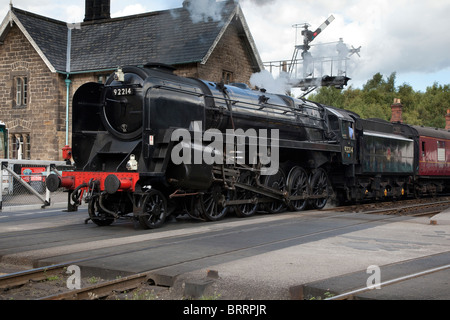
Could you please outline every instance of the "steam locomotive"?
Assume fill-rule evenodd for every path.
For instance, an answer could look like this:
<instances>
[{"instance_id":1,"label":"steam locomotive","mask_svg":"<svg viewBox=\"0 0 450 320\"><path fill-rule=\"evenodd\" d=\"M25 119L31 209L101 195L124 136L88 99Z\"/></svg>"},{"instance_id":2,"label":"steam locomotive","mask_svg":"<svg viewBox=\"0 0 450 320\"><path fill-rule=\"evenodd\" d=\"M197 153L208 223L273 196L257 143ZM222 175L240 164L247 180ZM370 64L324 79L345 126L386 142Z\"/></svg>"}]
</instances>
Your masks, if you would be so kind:
<instances>
[{"instance_id":1,"label":"steam locomotive","mask_svg":"<svg viewBox=\"0 0 450 320\"><path fill-rule=\"evenodd\" d=\"M48 189L53 192L60 188L68 190L69 197L68 204L69 210L76 210L83 198L88 204L89 218L98 226L106 226L121 218L130 217L138 220L144 228L156 228L161 226L169 215L187 214L196 219L217 221L233 210L239 217L249 217L261 210L275 214L284 210L300 211L308 208L323 209L330 198L343 202L371 199L398 198L443 192L448 186L450 167L448 163L450 135L447 131L418 127L372 119L362 119L355 113L302 99L268 93L264 90L251 90L246 84L226 84L176 76L172 67L160 64L149 64L142 67L130 66L118 69L104 84L88 83L79 88L73 98L72 150L65 148L65 158L74 160L75 170L49 176L46 181Z\"/></svg>"}]
</instances>

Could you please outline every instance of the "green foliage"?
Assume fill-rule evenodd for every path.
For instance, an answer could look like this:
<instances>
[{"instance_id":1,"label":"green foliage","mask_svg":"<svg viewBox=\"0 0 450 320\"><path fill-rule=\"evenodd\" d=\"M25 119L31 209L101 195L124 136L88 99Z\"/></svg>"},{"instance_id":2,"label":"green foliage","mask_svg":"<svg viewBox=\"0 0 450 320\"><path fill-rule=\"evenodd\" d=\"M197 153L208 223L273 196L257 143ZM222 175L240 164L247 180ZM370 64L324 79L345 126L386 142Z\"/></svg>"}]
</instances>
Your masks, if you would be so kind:
<instances>
[{"instance_id":1,"label":"green foliage","mask_svg":"<svg viewBox=\"0 0 450 320\"><path fill-rule=\"evenodd\" d=\"M389 121L391 118L391 106L395 98L401 99L403 106L403 118L404 122L409 124L443 128L445 127L445 116L450 108L450 85L439 85L436 83L427 88L426 92L417 92L409 85L405 83L396 87L396 74L395 72L385 79L382 74L378 73L373 76L361 89L350 87L344 90L337 89L330 87L323 87L315 94L310 95L308 99L327 105L349 110L358 114L363 118L379 118Z\"/></svg>"}]
</instances>

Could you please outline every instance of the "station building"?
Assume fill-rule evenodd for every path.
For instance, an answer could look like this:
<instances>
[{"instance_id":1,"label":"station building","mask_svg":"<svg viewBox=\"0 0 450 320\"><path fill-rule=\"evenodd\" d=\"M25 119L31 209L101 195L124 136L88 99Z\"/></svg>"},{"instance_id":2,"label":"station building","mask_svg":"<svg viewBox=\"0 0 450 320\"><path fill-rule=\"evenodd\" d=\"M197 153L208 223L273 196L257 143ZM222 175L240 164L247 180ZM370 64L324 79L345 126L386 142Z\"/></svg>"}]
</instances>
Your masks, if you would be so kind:
<instances>
[{"instance_id":1,"label":"station building","mask_svg":"<svg viewBox=\"0 0 450 320\"><path fill-rule=\"evenodd\" d=\"M233 0L224 1L220 4L221 12L218 18L205 16L193 19L189 0L180 8L117 18L110 18L110 0L86 0L86 12L84 21L77 24L70 24L22 10L11 5L9 11L0 26L0 121L5 122L9 133L9 158L31 160L61 160L61 150L66 144L70 145L71 105L72 97L77 88L87 82L104 82L110 74L120 66L129 65L142 66L150 62L163 63L175 67L178 75L225 83L234 82L248 83L251 75L263 70L263 65L240 6Z\"/></svg>"}]
</instances>

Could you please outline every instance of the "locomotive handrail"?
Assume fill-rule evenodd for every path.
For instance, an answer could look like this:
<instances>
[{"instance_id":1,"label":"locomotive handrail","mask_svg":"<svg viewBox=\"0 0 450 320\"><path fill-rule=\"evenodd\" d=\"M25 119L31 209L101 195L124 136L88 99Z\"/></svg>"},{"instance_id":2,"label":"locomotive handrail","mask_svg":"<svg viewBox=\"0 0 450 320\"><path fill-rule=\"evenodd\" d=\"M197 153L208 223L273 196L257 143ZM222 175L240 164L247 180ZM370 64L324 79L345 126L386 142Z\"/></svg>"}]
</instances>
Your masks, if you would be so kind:
<instances>
[{"instance_id":1,"label":"locomotive handrail","mask_svg":"<svg viewBox=\"0 0 450 320\"><path fill-rule=\"evenodd\" d=\"M207 95L203 93L199 93L195 92L195 93L191 91L177 88L175 88L163 85L156 85L151 88L154 88L158 89L161 88L169 91L173 91L176 92L189 94L200 97L204 96L208 96Z\"/></svg>"},{"instance_id":2,"label":"locomotive handrail","mask_svg":"<svg viewBox=\"0 0 450 320\"><path fill-rule=\"evenodd\" d=\"M306 114L295 107L285 106L266 102L263 104L258 104L249 102L230 99L215 96L202 93L194 92L187 90L176 88L171 87L163 85L157 85L152 88L163 89L169 91L177 92L191 95L199 97L203 97L210 98L216 100L223 100L226 104L229 103L237 108L245 109L253 111L257 111L259 109L244 106L242 105L247 105L259 108L263 107L266 108L273 109L266 111L276 115L281 115L293 112L292 113L294 116L305 117L318 121L325 122L325 119L317 116ZM303 107L301 108L315 110L320 113L320 107L315 108L306 104L301 106ZM276 113L276 110L281 111Z\"/></svg>"}]
</instances>

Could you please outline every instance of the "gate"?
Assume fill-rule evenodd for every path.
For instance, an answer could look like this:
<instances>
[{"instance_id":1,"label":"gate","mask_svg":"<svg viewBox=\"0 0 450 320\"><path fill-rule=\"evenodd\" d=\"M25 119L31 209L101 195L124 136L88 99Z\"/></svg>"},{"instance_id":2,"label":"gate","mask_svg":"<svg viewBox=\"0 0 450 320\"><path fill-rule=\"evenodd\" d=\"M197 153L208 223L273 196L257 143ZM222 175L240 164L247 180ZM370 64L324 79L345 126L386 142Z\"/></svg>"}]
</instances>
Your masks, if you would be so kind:
<instances>
[{"instance_id":1,"label":"gate","mask_svg":"<svg viewBox=\"0 0 450 320\"><path fill-rule=\"evenodd\" d=\"M0 182L0 211L26 205L41 205L42 208L48 207L57 202L67 203L67 195L61 190L54 193L50 193L45 184L46 177L50 174L59 174L63 170L67 171L73 169L63 161L45 161L23 160L13 160L1 159Z\"/></svg>"}]
</instances>

